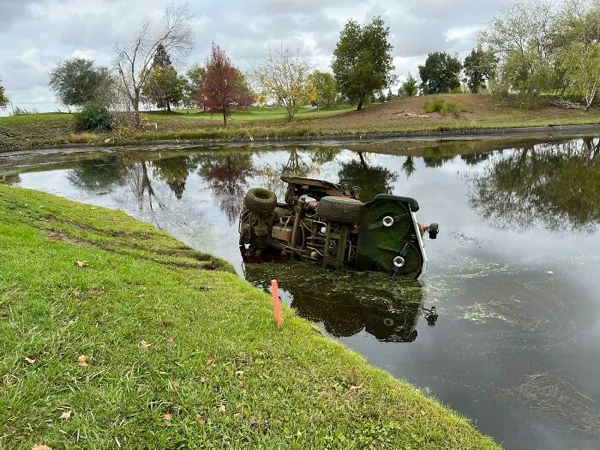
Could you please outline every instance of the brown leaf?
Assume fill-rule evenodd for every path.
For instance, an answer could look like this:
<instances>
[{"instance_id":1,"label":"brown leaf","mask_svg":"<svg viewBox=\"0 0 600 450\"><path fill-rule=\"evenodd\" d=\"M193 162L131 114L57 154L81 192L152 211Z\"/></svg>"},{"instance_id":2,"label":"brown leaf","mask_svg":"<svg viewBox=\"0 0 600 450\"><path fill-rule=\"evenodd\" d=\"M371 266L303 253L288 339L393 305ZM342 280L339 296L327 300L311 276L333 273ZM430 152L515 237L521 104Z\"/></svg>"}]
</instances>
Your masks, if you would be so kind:
<instances>
[{"instance_id":1,"label":"brown leaf","mask_svg":"<svg viewBox=\"0 0 600 450\"><path fill-rule=\"evenodd\" d=\"M259 424L262 421L259 418L255 417L250 417L248 420L249 423L253 425Z\"/></svg>"},{"instance_id":2,"label":"brown leaf","mask_svg":"<svg viewBox=\"0 0 600 450\"><path fill-rule=\"evenodd\" d=\"M226 409L225 405L221 405L218 407L218 411L222 414L225 414L226 410Z\"/></svg>"},{"instance_id":3,"label":"brown leaf","mask_svg":"<svg viewBox=\"0 0 600 450\"><path fill-rule=\"evenodd\" d=\"M171 336L167 338L167 342L171 343L175 341L175 338Z\"/></svg>"},{"instance_id":4,"label":"brown leaf","mask_svg":"<svg viewBox=\"0 0 600 450\"><path fill-rule=\"evenodd\" d=\"M241 376L245 373L243 372L245 371L239 370L234 373L238 376Z\"/></svg>"},{"instance_id":5,"label":"brown leaf","mask_svg":"<svg viewBox=\"0 0 600 450\"><path fill-rule=\"evenodd\" d=\"M66 420L70 419L72 411L65 411L61 414L60 419Z\"/></svg>"},{"instance_id":6,"label":"brown leaf","mask_svg":"<svg viewBox=\"0 0 600 450\"><path fill-rule=\"evenodd\" d=\"M197 422L201 425L202 425L206 424L207 420L205 417L199 417L197 420Z\"/></svg>"},{"instance_id":7,"label":"brown leaf","mask_svg":"<svg viewBox=\"0 0 600 450\"><path fill-rule=\"evenodd\" d=\"M211 366L212 367L214 365L215 361L213 358L211 358L207 360L206 364L207 366Z\"/></svg>"},{"instance_id":8,"label":"brown leaf","mask_svg":"<svg viewBox=\"0 0 600 450\"><path fill-rule=\"evenodd\" d=\"M171 381L170 384L174 389L176 389L180 387L180 383L177 381Z\"/></svg>"},{"instance_id":9,"label":"brown leaf","mask_svg":"<svg viewBox=\"0 0 600 450\"><path fill-rule=\"evenodd\" d=\"M244 388L244 382L240 380L238 380L238 385L240 388Z\"/></svg>"},{"instance_id":10,"label":"brown leaf","mask_svg":"<svg viewBox=\"0 0 600 450\"><path fill-rule=\"evenodd\" d=\"M32 448L32 450L52 450L52 448L46 445L34 445Z\"/></svg>"},{"instance_id":11,"label":"brown leaf","mask_svg":"<svg viewBox=\"0 0 600 450\"><path fill-rule=\"evenodd\" d=\"M87 261L76 260L78 261L74 261L74 263L77 267L82 269L89 266Z\"/></svg>"},{"instance_id":12,"label":"brown leaf","mask_svg":"<svg viewBox=\"0 0 600 450\"><path fill-rule=\"evenodd\" d=\"M206 383L207 379L205 377L201 377L200 380L201 383Z\"/></svg>"},{"instance_id":13,"label":"brown leaf","mask_svg":"<svg viewBox=\"0 0 600 450\"><path fill-rule=\"evenodd\" d=\"M140 343L140 346L145 349L146 349L150 346L152 345L148 342L144 340L143 339Z\"/></svg>"},{"instance_id":14,"label":"brown leaf","mask_svg":"<svg viewBox=\"0 0 600 450\"><path fill-rule=\"evenodd\" d=\"M237 419L238 419L243 417L243 413L236 413L232 416Z\"/></svg>"},{"instance_id":15,"label":"brown leaf","mask_svg":"<svg viewBox=\"0 0 600 450\"><path fill-rule=\"evenodd\" d=\"M79 366L83 367L87 367L89 362L91 358L90 357L85 355L82 355L78 357L78 362Z\"/></svg>"},{"instance_id":16,"label":"brown leaf","mask_svg":"<svg viewBox=\"0 0 600 450\"><path fill-rule=\"evenodd\" d=\"M24 358L26 362L30 364L34 364L36 362L36 358L30 358L26 357Z\"/></svg>"},{"instance_id":17,"label":"brown leaf","mask_svg":"<svg viewBox=\"0 0 600 450\"><path fill-rule=\"evenodd\" d=\"M163 416L163 419L169 421L173 419L174 417L175 416L171 413L168 413Z\"/></svg>"}]
</instances>

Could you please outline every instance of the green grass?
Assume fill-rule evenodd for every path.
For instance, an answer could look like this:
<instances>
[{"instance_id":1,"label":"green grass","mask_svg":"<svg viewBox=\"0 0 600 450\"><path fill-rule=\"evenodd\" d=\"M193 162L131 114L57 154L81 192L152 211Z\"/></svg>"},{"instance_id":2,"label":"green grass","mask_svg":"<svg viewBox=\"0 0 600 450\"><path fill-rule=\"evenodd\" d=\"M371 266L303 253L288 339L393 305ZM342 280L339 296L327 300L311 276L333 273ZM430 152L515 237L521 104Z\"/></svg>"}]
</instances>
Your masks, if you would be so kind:
<instances>
[{"instance_id":1,"label":"green grass","mask_svg":"<svg viewBox=\"0 0 600 450\"><path fill-rule=\"evenodd\" d=\"M0 448L28 450L40 443L56 449L181 449L205 448L476 449L499 448L477 432L464 419L417 392L414 388L367 364L363 358L317 332L314 327L285 307L283 329L274 326L271 300L232 273L230 265L215 258L195 252L161 232L122 213L67 201L47 194L0 185ZM85 268L78 268L73 261L87 261ZM77 361L89 361L84 368Z\"/></svg>"}]
</instances>

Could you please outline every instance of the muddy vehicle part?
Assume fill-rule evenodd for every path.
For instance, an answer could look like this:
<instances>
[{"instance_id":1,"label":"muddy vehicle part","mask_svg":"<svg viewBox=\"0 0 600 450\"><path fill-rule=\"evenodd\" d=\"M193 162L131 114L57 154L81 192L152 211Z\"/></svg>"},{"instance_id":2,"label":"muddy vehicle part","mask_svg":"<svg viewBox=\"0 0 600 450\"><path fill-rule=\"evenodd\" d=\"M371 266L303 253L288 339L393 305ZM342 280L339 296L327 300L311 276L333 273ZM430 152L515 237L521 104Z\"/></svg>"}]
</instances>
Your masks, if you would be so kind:
<instances>
[{"instance_id":1,"label":"muddy vehicle part","mask_svg":"<svg viewBox=\"0 0 600 450\"><path fill-rule=\"evenodd\" d=\"M340 185L318 180L294 177L281 177L288 185L284 203L276 203L275 196L271 191L252 189L245 198L244 207L240 217L240 249L245 263L297 258L335 269L349 268L360 271L374 271L417 278L424 272L426 261L422 236L429 228L418 225L415 212L419 210L419 204L412 198L389 195L380 195L370 202L364 204L358 200L361 189L348 183ZM438 228L432 224L430 234L437 234Z\"/></svg>"},{"instance_id":2,"label":"muddy vehicle part","mask_svg":"<svg viewBox=\"0 0 600 450\"><path fill-rule=\"evenodd\" d=\"M326 222L330 221L337 224L354 225L358 224L361 219L363 207L363 203L358 200L346 197L339 197L327 196L322 198L319 204L317 212L320 219Z\"/></svg>"},{"instance_id":3,"label":"muddy vehicle part","mask_svg":"<svg viewBox=\"0 0 600 450\"><path fill-rule=\"evenodd\" d=\"M246 208L254 214L263 215L269 215L273 213L277 203L276 195L272 192L266 189L259 188L255 188L249 190L244 199L244 204Z\"/></svg>"},{"instance_id":4,"label":"muddy vehicle part","mask_svg":"<svg viewBox=\"0 0 600 450\"><path fill-rule=\"evenodd\" d=\"M433 223L429 225L428 230L429 238L434 240L437 239L437 235L439 234L439 226L437 223Z\"/></svg>"},{"instance_id":5,"label":"muddy vehicle part","mask_svg":"<svg viewBox=\"0 0 600 450\"><path fill-rule=\"evenodd\" d=\"M423 270L426 261L422 247L421 235L413 213L419 210L419 205L414 199L389 195L378 195L372 202L365 203L357 247L356 270L375 270L394 274L418 277Z\"/></svg>"}]
</instances>

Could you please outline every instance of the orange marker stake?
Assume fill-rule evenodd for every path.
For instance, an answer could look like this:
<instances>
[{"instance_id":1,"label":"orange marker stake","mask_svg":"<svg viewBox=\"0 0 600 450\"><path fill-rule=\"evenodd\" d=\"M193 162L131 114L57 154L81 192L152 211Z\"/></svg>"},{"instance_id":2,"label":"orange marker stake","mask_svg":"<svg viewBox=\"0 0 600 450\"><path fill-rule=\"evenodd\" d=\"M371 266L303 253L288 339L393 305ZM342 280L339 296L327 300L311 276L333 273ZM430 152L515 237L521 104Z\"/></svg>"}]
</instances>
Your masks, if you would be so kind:
<instances>
[{"instance_id":1,"label":"orange marker stake","mask_svg":"<svg viewBox=\"0 0 600 450\"><path fill-rule=\"evenodd\" d=\"M277 324L280 328L282 325L281 306L278 293L278 284L277 280L272 280L271 283L273 299L274 311L274 315Z\"/></svg>"}]
</instances>

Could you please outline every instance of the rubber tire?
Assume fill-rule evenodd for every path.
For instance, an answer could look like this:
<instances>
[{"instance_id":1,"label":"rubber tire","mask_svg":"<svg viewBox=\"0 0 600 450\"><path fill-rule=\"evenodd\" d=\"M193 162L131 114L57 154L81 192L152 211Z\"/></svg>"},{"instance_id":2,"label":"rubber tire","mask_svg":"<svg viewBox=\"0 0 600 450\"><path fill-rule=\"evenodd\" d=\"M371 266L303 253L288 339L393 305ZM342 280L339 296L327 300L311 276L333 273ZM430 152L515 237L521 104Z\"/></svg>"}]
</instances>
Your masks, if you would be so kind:
<instances>
[{"instance_id":1,"label":"rubber tire","mask_svg":"<svg viewBox=\"0 0 600 450\"><path fill-rule=\"evenodd\" d=\"M338 224L349 225L355 225L361 222L363 207L364 204L361 201L346 197L342 197L326 196L321 199L318 208L318 215L321 220Z\"/></svg>"},{"instance_id":2,"label":"rubber tire","mask_svg":"<svg viewBox=\"0 0 600 450\"><path fill-rule=\"evenodd\" d=\"M259 215L269 215L273 213L277 203L277 199L275 194L267 189L259 188L254 188L249 190L244 199L244 206L253 213Z\"/></svg>"}]
</instances>

